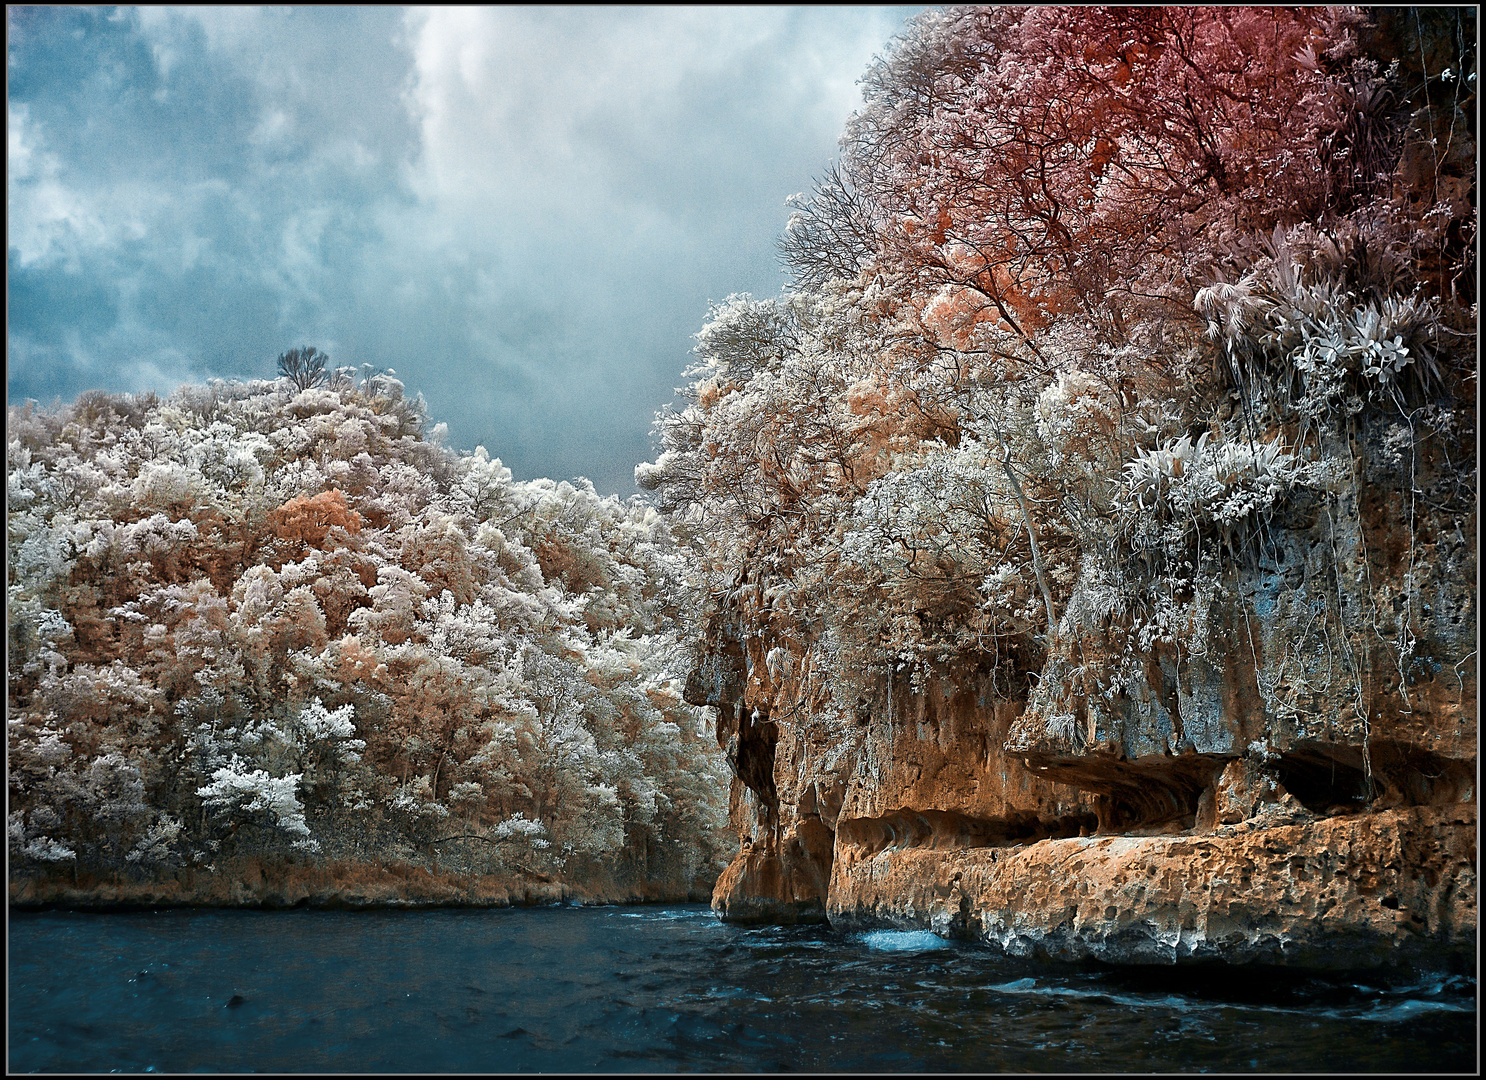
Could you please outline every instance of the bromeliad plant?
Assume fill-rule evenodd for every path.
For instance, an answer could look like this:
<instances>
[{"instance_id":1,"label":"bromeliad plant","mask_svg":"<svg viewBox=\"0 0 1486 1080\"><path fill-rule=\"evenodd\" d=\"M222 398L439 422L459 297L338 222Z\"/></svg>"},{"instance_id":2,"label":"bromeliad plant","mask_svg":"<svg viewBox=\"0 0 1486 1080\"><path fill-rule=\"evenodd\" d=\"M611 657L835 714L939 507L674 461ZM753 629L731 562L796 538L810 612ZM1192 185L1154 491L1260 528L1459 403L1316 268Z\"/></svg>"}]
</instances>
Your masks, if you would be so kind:
<instances>
[{"instance_id":1,"label":"bromeliad plant","mask_svg":"<svg viewBox=\"0 0 1486 1080\"><path fill-rule=\"evenodd\" d=\"M1269 422L1296 423L1302 434L1347 420L1370 404L1402 411L1438 390L1443 380L1433 349L1441 331L1439 304L1417 291L1400 294L1399 261L1379 239L1354 229L1330 238L1307 224L1287 233L1278 227L1265 245L1267 251L1237 283L1215 281L1197 292L1193 307L1208 320L1208 336L1221 344L1233 384L1252 420L1262 423L1257 412L1267 412Z\"/></svg>"},{"instance_id":2,"label":"bromeliad plant","mask_svg":"<svg viewBox=\"0 0 1486 1080\"><path fill-rule=\"evenodd\" d=\"M1298 488L1326 491L1336 480L1335 464L1324 460L1306 461L1275 437L1264 443L1239 436L1214 443L1208 431L1194 442L1188 434L1150 451L1141 451L1124 466L1125 490L1119 505L1121 529L1138 552L1158 551L1171 558L1187 556L1191 537L1206 534L1217 540L1234 560L1241 558L1249 544L1289 493Z\"/></svg>"}]
</instances>

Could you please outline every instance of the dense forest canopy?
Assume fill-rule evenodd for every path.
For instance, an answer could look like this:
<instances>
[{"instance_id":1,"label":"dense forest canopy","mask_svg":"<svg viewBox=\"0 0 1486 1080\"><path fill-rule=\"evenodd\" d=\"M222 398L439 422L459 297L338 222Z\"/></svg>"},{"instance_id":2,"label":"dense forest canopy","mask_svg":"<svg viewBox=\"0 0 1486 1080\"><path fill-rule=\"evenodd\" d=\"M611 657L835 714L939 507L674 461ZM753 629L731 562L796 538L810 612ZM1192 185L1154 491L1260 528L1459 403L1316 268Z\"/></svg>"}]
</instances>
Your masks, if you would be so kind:
<instances>
[{"instance_id":1,"label":"dense forest canopy","mask_svg":"<svg viewBox=\"0 0 1486 1080\"><path fill-rule=\"evenodd\" d=\"M1144 681L1140 650L1173 649L1180 658L1221 653L1207 614L1239 568L1274 558L1272 533L1298 516L1331 521L1333 541L1356 522L1364 501L1363 458L1412 492L1407 530L1426 512L1472 515L1475 495L1475 33L1469 9L1246 8L1087 8L1044 6L935 10L923 13L863 79L866 104L846 128L841 161L798 206L780 246L794 285L773 299L730 296L700 333L684 403L657 420L664 452L636 472L702 551L710 615L766 638L770 670L803 663L840 716L883 697L890 681L988 671L1000 697L1028 700L1048 732L1078 740L1086 705ZM1378 597L1366 619L1331 604L1300 645L1335 650L1330 678L1361 683L1366 657L1386 651L1404 701L1421 625L1417 602ZM1273 706L1294 690L1270 680Z\"/></svg>"},{"instance_id":2,"label":"dense forest canopy","mask_svg":"<svg viewBox=\"0 0 1486 1080\"><path fill-rule=\"evenodd\" d=\"M9 848L18 865L58 864L109 873L212 865L224 855L421 859L431 851L454 864L582 875L596 868L690 882L718 853L725 771L703 713L679 700L685 660L677 645L687 600L682 553L654 508L597 496L588 483L515 482L497 458L451 453L397 380L386 373L325 372L324 357L313 349L286 353L278 381L187 386L167 399L93 393L60 410L12 409L8 417Z\"/></svg>"}]
</instances>

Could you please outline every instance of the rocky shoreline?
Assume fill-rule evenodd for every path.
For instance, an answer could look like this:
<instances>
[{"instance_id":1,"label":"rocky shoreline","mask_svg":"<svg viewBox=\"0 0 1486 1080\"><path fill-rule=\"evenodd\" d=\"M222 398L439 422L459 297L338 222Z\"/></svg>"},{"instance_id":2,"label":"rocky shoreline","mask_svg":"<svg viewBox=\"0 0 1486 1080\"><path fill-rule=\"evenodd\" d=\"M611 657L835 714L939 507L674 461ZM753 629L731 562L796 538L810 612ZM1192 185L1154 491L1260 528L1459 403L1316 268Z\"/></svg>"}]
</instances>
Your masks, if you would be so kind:
<instances>
[{"instance_id":1,"label":"rocky shoreline","mask_svg":"<svg viewBox=\"0 0 1486 1080\"><path fill-rule=\"evenodd\" d=\"M629 887L608 879L581 884L514 874L467 874L432 870L409 864L372 865L345 861L310 866L243 858L213 871L182 871L173 877L130 881L39 875L9 882L9 906L14 910L66 909L104 912L168 908L379 910L461 907L494 908L559 904L582 905L706 902L712 893L704 882L683 891L650 883Z\"/></svg>"},{"instance_id":2,"label":"rocky shoreline","mask_svg":"<svg viewBox=\"0 0 1486 1080\"><path fill-rule=\"evenodd\" d=\"M1350 970L1401 962L1437 964L1473 954L1476 932L1475 807L1421 808L1286 824L1240 823L1204 836L1095 836L1048 840L1029 846L944 851L905 849L837 861L825 910L833 926L923 928L983 942L1013 955L1043 959L1153 965L1213 962Z\"/></svg>"}]
</instances>

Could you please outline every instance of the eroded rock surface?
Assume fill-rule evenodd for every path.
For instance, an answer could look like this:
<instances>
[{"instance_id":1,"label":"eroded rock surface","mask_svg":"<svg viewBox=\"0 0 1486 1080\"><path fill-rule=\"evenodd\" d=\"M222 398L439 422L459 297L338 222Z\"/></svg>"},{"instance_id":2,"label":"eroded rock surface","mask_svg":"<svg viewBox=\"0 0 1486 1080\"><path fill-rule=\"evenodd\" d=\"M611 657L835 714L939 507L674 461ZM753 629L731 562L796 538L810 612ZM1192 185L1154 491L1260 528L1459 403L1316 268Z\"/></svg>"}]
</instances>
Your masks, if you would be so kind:
<instances>
[{"instance_id":1,"label":"eroded rock surface","mask_svg":"<svg viewBox=\"0 0 1486 1080\"><path fill-rule=\"evenodd\" d=\"M920 847L893 848L872 854L841 851L832 878L827 914L835 925L927 927L942 935L978 938L1019 956L1139 964L1224 960L1344 968L1399 961L1439 962L1457 952L1476 930L1475 807L1422 808L1319 819L1274 804L1274 810L1201 836L1099 836L1053 839L1018 847L942 850Z\"/></svg>"},{"instance_id":2,"label":"eroded rock surface","mask_svg":"<svg viewBox=\"0 0 1486 1080\"><path fill-rule=\"evenodd\" d=\"M1475 579L1472 523L1416 522L1433 558L1410 560L1392 524L1407 508L1376 492L1350 523L1310 519L1276 532L1267 560L1240 570L1212 612L1224 650L1193 658L1159 644L1145 651L1066 623L1035 689L1021 701L997 693L989 677L885 687L880 698L842 710L812 673L810 655L793 655L770 637L768 614L744 585L740 607L716 616L689 700L719 708L718 736L734 769L732 819L744 849L718 883L712 905L727 920L925 928L984 941L1016 954L1125 963L1248 962L1343 968L1468 956L1476 943L1476 766L1474 594L1459 585ZM1070 696L1065 673L1076 657L1084 676L1134 663L1144 680L1115 694ZM1397 677L1400 651L1380 641L1379 597L1410 637L1405 678Z\"/></svg>"}]
</instances>

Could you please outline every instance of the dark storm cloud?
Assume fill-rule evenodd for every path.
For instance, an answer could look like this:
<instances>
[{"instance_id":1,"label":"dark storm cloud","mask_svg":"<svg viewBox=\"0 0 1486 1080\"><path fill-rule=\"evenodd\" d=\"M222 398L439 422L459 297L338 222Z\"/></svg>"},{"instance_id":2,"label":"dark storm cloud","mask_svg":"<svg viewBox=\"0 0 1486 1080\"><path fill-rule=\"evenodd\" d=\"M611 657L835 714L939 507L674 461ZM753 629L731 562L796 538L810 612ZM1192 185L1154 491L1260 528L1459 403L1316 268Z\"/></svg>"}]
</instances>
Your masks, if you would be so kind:
<instances>
[{"instance_id":1,"label":"dark storm cloud","mask_svg":"<svg viewBox=\"0 0 1486 1080\"><path fill-rule=\"evenodd\" d=\"M649 419L678 383L708 302L742 290L771 295L782 285L772 246L787 217L784 196L807 187L835 153L835 139L857 99L854 80L902 23L906 9L215 9L9 8L9 400L68 398L87 388L169 391L184 380L272 375L275 355L296 343L319 344L339 363L393 367L461 447L483 443L522 476L587 474L601 490L629 494L634 462L652 456Z\"/></svg>"}]
</instances>

